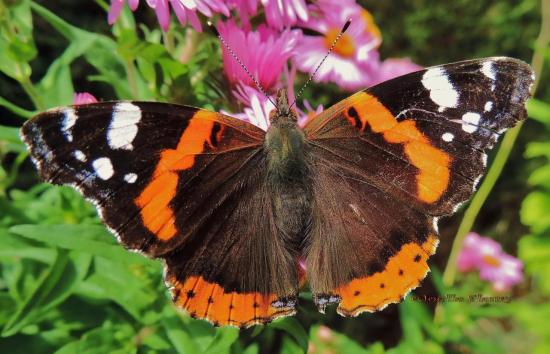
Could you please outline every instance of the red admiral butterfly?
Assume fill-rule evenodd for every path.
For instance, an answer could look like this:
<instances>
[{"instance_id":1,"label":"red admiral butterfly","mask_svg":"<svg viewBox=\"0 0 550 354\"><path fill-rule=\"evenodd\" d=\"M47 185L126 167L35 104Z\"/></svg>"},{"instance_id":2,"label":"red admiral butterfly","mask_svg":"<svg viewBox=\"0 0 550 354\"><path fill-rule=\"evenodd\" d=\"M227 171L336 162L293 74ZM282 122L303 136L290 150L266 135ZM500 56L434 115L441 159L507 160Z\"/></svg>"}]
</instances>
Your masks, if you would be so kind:
<instances>
[{"instance_id":1,"label":"red admiral butterfly","mask_svg":"<svg viewBox=\"0 0 550 354\"><path fill-rule=\"evenodd\" d=\"M340 315L351 316L379 310L391 303L397 303L424 278L429 269L427 261L438 245L437 218L451 214L471 196L486 168L486 152L504 131L526 117L525 106L534 74L527 64L511 58L486 58L433 67L394 79L354 94L313 118L301 129L283 91L279 92L276 111L271 115L271 125L267 132L237 119L193 107L151 102L107 102L53 109L38 115L24 125L21 133L44 180L57 184L70 184L96 204L102 219L124 246L164 260L174 302L195 317L207 319L217 325L247 326L294 314L299 286L299 258L305 260L307 275L315 303L321 311L328 304L337 302Z\"/></svg>"}]
</instances>

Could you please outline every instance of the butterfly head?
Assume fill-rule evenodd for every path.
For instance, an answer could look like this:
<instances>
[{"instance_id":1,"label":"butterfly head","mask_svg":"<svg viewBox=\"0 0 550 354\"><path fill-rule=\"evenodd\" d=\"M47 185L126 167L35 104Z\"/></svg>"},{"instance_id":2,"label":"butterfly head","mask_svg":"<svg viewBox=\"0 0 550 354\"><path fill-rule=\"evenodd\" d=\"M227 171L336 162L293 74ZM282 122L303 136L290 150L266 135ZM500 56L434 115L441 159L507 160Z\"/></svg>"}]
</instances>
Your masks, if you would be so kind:
<instances>
[{"instance_id":1,"label":"butterfly head","mask_svg":"<svg viewBox=\"0 0 550 354\"><path fill-rule=\"evenodd\" d=\"M295 111L291 109L288 100L287 91L284 89L280 89L277 94L276 110L272 111L270 115L270 120L271 124L282 123L297 123L297 116Z\"/></svg>"}]
</instances>

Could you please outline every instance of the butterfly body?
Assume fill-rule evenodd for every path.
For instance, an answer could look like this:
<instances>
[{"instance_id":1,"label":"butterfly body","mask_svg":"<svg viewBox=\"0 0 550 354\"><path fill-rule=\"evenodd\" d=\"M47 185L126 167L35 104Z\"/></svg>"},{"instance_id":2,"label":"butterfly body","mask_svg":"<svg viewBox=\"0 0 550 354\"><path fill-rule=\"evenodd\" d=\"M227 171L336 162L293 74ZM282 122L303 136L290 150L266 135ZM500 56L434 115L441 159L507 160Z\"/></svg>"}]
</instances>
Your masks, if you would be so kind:
<instances>
[{"instance_id":1,"label":"butterfly body","mask_svg":"<svg viewBox=\"0 0 550 354\"><path fill-rule=\"evenodd\" d=\"M273 209L273 213L278 234L292 247L295 258L300 256L300 248L307 235L308 227L311 223L311 194L309 170L306 162L307 146L303 132L298 126L295 112L289 110L286 91L282 90L278 93L277 108L271 115L271 124L265 136L264 151L267 161L267 178L266 183L269 187Z\"/></svg>"},{"instance_id":2,"label":"butterfly body","mask_svg":"<svg viewBox=\"0 0 550 354\"><path fill-rule=\"evenodd\" d=\"M429 270L427 260L436 250L438 240L437 219L452 213L472 195L486 167L487 152L503 132L526 117L524 105L534 78L529 65L514 59L496 57L446 64L402 76L357 93L310 119L302 129L297 125L295 112L289 109L285 91L281 91L267 132L237 119L193 107L151 102L110 102L59 108L39 114L24 125L21 132L42 177L51 183L72 185L97 206L101 218L124 246L164 260L166 278L176 305L187 310L194 317L207 319L215 324L245 327L294 314L299 288L299 261L304 263L314 302L322 312L328 304L338 303L338 313L347 317L380 310L389 304L398 302L420 283Z\"/></svg>"}]
</instances>

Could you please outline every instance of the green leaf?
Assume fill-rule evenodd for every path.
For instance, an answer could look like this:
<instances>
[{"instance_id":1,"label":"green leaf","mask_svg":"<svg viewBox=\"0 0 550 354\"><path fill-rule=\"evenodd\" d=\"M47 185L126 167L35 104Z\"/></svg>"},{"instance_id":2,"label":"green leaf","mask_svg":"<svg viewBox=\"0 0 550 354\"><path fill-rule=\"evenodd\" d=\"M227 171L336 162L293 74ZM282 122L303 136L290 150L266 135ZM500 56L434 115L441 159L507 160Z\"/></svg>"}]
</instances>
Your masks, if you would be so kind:
<instances>
[{"instance_id":1,"label":"green leaf","mask_svg":"<svg viewBox=\"0 0 550 354\"><path fill-rule=\"evenodd\" d=\"M95 37L100 35L80 29L77 27L70 24L56 15L51 11L35 2L31 2L31 7L33 11L34 11L56 29L57 31L71 42L76 42L83 39L88 36Z\"/></svg>"},{"instance_id":2,"label":"green leaf","mask_svg":"<svg viewBox=\"0 0 550 354\"><path fill-rule=\"evenodd\" d=\"M414 310L415 305L414 301L406 300L399 305L401 325L403 330L403 339L407 346L413 349L421 350L424 341L424 337L421 329L421 325L416 317L414 313L415 309Z\"/></svg>"},{"instance_id":3,"label":"green leaf","mask_svg":"<svg viewBox=\"0 0 550 354\"><path fill-rule=\"evenodd\" d=\"M24 62L22 63L16 60L10 55L10 51L9 44L4 41L0 39L0 71L12 78L20 82L27 80L31 74L31 68L29 64Z\"/></svg>"},{"instance_id":4,"label":"green leaf","mask_svg":"<svg viewBox=\"0 0 550 354\"><path fill-rule=\"evenodd\" d=\"M13 314L13 310L16 306L15 302L7 292L0 292L0 326L5 324Z\"/></svg>"},{"instance_id":5,"label":"green leaf","mask_svg":"<svg viewBox=\"0 0 550 354\"><path fill-rule=\"evenodd\" d=\"M101 327L93 329L87 332L77 341L69 343L55 352L55 354L71 354L75 353L84 354L102 354L106 353L113 354L137 353L136 342L133 340L136 334L132 327L128 324L113 324L108 322Z\"/></svg>"},{"instance_id":6,"label":"green leaf","mask_svg":"<svg viewBox=\"0 0 550 354\"><path fill-rule=\"evenodd\" d=\"M347 336L337 332L324 325L316 325L311 328L310 333L311 342L309 343L309 347L314 349L313 352L320 353L327 352L357 354L366 354L372 352L372 345L368 350L364 348L352 339L347 337Z\"/></svg>"},{"instance_id":7,"label":"green leaf","mask_svg":"<svg viewBox=\"0 0 550 354\"><path fill-rule=\"evenodd\" d=\"M27 0L19 0L13 5L9 6L9 13L11 24L16 27L16 32L20 37L25 39L32 40L32 36L33 26L31 9L30 7L31 1Z\"/></svg>"},{"instance_id":8,"label":"green leaf","mask_svg":"<svg viewBox=\"0 0 550 354\"><path fill-rule=\"evenodd\" d=\"M405 301L403 306L407 306L405 311L409 313L409 317L414 319L416 323L420 325L427 333L430 337L440 342L444 342L444 339L439 332L437 326L434 325L433 321L433 317L424 303L417 301L407 300L409 301Z\"/></svg>"},{"instance_id":9,"label":"green leaf","mask_svg":"<svg viewBox=\"0 0 550 354\"><path fill-rule=\"evenodd\" d=\"M75 285L82 279L87 272L91 258L80 254L69 257L68 252L58 252L57 256L53 264L44 272L38 280L34 289L19 307L4 327L2 333L3 337L10 336L22 330L22 328L31 323L42 313L55 306L66 299L70 294Z\"/></svg>"},{"instance_id":10,"label":"green leaf","mask_svg":"<svg viewBox=\"0 0 550 354\"><path fill-rule=\"evenodd\" d=\"M0 106L2 106L19 116L23 118L28 118L32 117L35 113L35 112L27 110L14 104L2 97L0 97ZM0 57L0 61L1 63L1 59ZM0 71L2 70L0 67Z\"/></svg>"},{"instance_id":11,"label":"green leaf","mask_svg":"<svg viewBox=\"0 0 550 354\"><path fill-rule=\"evenodd\" d=\"M183 330L184 325L178 317L174 315L167 315L162 321L162 325L165 331L167 336L174 347L177 353L182 354L191 354L200 352L197 344L193 340L189 333Z\"/></svg>"},{"instance_id":12,"label":"green leaf","mask_svg":"<svg viewBox=\"0 0 550 354\"><path fill-rule=\"evenodd\" d=\"M294 341L288 337L284 336L282 340L281 349L280 353L283 354L304 354L306 353L300 345L299 345Z\"/></svg>"},{"instance_id":13,"label":"green leaf","mask_svg":"<svg viewBox=\"0 0 550 354\"><path fill-rule=\"evenodd\" d=\"M42 97L44 104L48 107L53 107L72 104L73 95L74 91L70 69L70 65L73 61L84 53L94 42L87 37L82 40L69 45L62 55L57 58L50 66L46 74L36 86Z\"/></svg>"},{"instance_id":14,"label":"green leaf","mask_svg":"<svg viewBox=\"0 0 550 354\"><path fill-rule=\"evenodd\" d=\"M7 18L10 22L5 26L6 30L0 31L0 71L12 78L20 82L27 81L31 74L31 67L27 63L35 57L37 53L32 36L32 17L29 5L30 1L24 0L16 3L8 8Z\"/></svg>"},{"instance_id":15,"label":"green leaf","mask_svg":"<svg viewBox=\"0 0 550 354\"><path fill-rule=\"evenodd\" d=\"M242 352L242 354L258 354L259 352L259 344L257 343L252 343L252 344L245 348Z\"/></svg>"},{"instance_id":16,"label":"green leaf","mask_svg":"<svg viewBox=\"0 0 550 354\"><path fill-rule=\"evenodd\" d=\"M20 261L20 258L26 258L38 261L47 264L51 264L55 258L56 254L55 250L42 247L37 247L30 241L10 233L4 229L0 229L0 261L9 262L9 261L16 262Z\"/></svg>"},{"instance_id":17,"label":"green leaf","mask_svg":"<svg viewBox=\"0 0 550 354\"><path fill-rule=\"evenodd\" d=\"M550 191L550 164L546 164L538 168L532 172L528 179L528 183L534 186L538 186L546 188Z\"/></svg>"},{"instance_id":18,"label":"green leaf","mask_svg":"<svg viewBox=\"0 0 550 354\"><path fill-rule=\"evenodd\" d=\"M24 144L21 140L19 136L19 128L15 127L9 127L0 125L0 152L25 152L26 148Z\"/></svg>"},{"instance_id":19,"label":"green leaf","mask_svg":"<svg viewBox=\"0 0 550 354\"><path fill-rule=\"evenodd\" d=\"M46 243L57 247L85 252L91 254L115 260L120 263L133 264L153 264L153 262L145 257L125 250L114 241L114 237L102 226L88 225L19 225L11 228L10 232L20 235L24 237Z\"/></svg>"},{"instance_id":20,"label":"green leaf","mask_svg":"<svg viewBox=\"0 0 550 354\"><path fill-rule=\"evenodd\" d=\"M304 328L296 318L292 317L286 317L282 319L276 320L269 325L270 328L275 328L280 329L284 331L294 338L301 349L305 352L307 352L308 344L308 335Z\"/></svg>"},{"instance_id":21,"label":"green leaf","mask_svg":"<svg viewBox=\"0 0 550 354\"><path fill-rule=\"evenodd\" d=\"M550 104L534 98L527 101L527 108L529 117L545 125L550 126Z\"/></svg>"},{"instance_id":22,"label":"green leaf","mask_svg":"<svg viewBox=\"0 0 550 354\"><path fill-rule=\"evenodd\" d=\"M76 46L75 53L82 49L78 43L82 43L83 47L86 47L84 55L87 61L99 71L100 75L95 78L106 82L113 86L119 98L132 98L125 72L124 63L117 53L117 44L111 38L91 32L84 31L68 23L44 7L36 3L32 3L33 10L54 27L59 33L67 38L71 44Z\"/></svg>"},{"instance_id":23,"label":"green leaf","mask_svg":"<svg viewBox=\"0 0 550 354\"><path fill-rule=\"evenodd\" d=\"M531 227L532 231L536 233L540 233L550 228L550 218L548 212L550 209L550 194L539 191L535 191L527 195L527 197L523 200L520 211L520 219L523 224Z\"/></svg>"},{"instance_id":24,"label":"green leaf","mask_svg":"<svg viewBox=\"0 0 550 354\"><path fill-rule=\"evenodd\" d=\"M112 300L123 308L138 321L145 324L147 320L151 318L143 315L153 306L155 301L162 295L162 291L158 290L151 282L154 278L146 272L148 269L139 264L122 266L120 262L114 261L101 257L94 258L94 266L95 272L89 276L86 280L80 283L77 291L79 295L93 299ZM151 270L158 274L158 279L162 275L159 267L155 267Z\"/></svg>"},{"instance_id":25,"label":"green leaf","mask_svg":"<svg viewBox=\"0 0 550 354\"><path fill-rule=\"evenodd\" d=\"M228 353L233 343L238 339L239 333L238 328L227 327L225 328L218 328L216 332L214 339L210 345L204 353L210 354L223 353Z\"/></svg>"},{"instance_id":26,"label":"green leaf","mask_svg":"<svg viewBox=\"0 0 550 354\"><path fill-rule=\"evenodd\" d=\"M37 51L32 42L25 41L18 37L14 37L10 44L9 42L8 52L17 62L21 63L25 63L29 62L36 57Z\"/></svg>"},{"instance_id":27,"label":"green leaf","mask_svg":"<svg viewBox=\"0 0 550 354\"><path fill-rule=\"evenodd\" d=\"M532 142L528 144L527 143L527 147L525 151L524 156L527 158L532 158L544 156L548 158L550 158L550 143L548 142Z\"/></svg>"},{"instance_id":28,"label":"green leaf","mask_svg":"<svg viewBox=\"0 0 550 354\"><path fill-rule=\"evenodd\" d=\"M550 233L543 235L534 235L524 236L518 243L518 257L525 262L525 266L528 272L532 277L536 289L540 289L541 292L545 294L550 294Z\"/></svg>"},{"instance_id":29,"label":"green leaf","mask_svg":"<svg viewBox=\"0 0 550 354\"><path fill-rule=\"evenodd\" d=\"M169 342L165 340L162 336L155 332L151 332L150 334L144 334L139 335L144 337L140 339L142 344L147 346L151 348L152 349L161 351L164 350L168 350L172 349L172 347ZM144 332L148 329L147 328L141 331Z\"/></svg>"}]
</instances>

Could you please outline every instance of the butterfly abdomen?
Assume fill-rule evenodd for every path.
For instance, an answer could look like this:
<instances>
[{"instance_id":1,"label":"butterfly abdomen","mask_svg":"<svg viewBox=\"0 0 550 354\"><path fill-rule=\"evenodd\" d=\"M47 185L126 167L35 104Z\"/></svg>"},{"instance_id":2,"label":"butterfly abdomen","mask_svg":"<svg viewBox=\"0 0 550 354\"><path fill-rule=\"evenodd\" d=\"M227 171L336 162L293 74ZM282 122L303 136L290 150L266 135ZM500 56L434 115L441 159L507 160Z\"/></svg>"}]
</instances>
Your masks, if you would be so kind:
<instances>
[{"instance_id":1,"label":"butterfly abdomen","mask_svg":"<svg viewBox=\"0 0 550 354\"><path fill-rule=\"evenodd\" d=\"M281 235L289 242L292 248L297 251L307 229L311 216L311 193L308 169L304 156L305 152L304 136L293 120L279 120L268 129L264 146L267 157L268 166L267 181L271 193L275 219L275 223Z\"/></svg>"}]
</instances>

